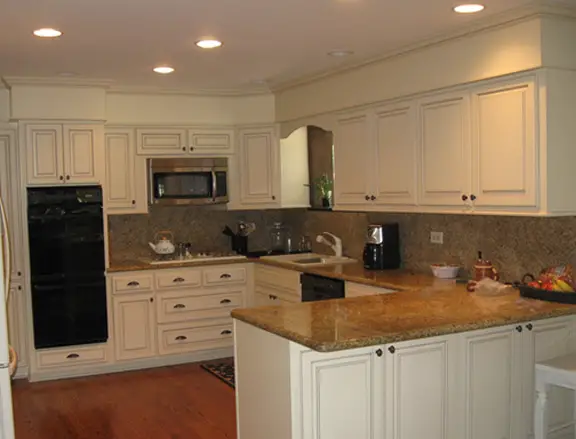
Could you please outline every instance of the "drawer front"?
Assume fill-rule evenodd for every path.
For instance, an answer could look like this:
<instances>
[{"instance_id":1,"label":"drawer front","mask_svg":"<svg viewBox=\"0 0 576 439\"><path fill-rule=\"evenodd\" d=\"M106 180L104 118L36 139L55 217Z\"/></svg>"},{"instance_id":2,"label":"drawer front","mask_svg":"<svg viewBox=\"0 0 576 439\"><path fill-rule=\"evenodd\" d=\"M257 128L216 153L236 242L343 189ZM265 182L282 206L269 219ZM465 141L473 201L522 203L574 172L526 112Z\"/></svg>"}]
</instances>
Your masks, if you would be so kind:
<instances>
[{"instance_id":1,"label":"drawer front","mask_svg":"<svg viewBox=\"0 0 576 439\"><path fill-rule=\"evenodd\" d=\"M301 303L301 295L297 295L293 293L283 290L261 285L255 285L255 294L261 297L259 298L267 297L270 305L278 304L297 303Z\"/></svg>"},{"instance_id":2,"label":"drawer front","mask_svg":"<svg viewBox=\"0 0 576 439\"><path fill-rule=\"evenodd\" d=\"M255 272L255 282L258 284L263 284L270 285L276 288L294 292L300 292L300 273L296 271L274 267L261 265L257 265Z\"/></svg>"},{"instance_id":3,"label":"drawer front","mask_svg":"<svg viewBox=\"0 0 576 439\"><path fill-rule=\"evenodd\" d=\"M167 355L229 347L233 347L233 325L231 319L226 319L207 326L196 326L188 324L168 325L158 326L159 353L162 355Z\"/></svg>"},{"instance_id":4,"label":"drawer front","mask_svg":"<svg viewBox=\"0 0 576 439\"><path fill-rule=\"evenodd\" d=\"M201 270L163 270L156 273L156 286L158 290L167 290L178 288L192 288L201 286Z\"/></svg>"},{"instance_id":5,"label":"drawer front","mask_svg":"<svg viewBox=\"0 0 576 439\"><path fill-rule=\"evenodd\" d=\"M76 349L72 348L64 350L64 349L41 351L37 352L38 363L39 367L72 367L76 365L103 363L107 361L107 346L98 346L100 347L80 348Z\"/></svg>"},{"instance_id":6,"label":"drawer front","mask_svg":"<svg viewBox=\"0 0 576 439\"><path fill-rule=\"evenodd\" d=\"M204 284L205 286L222 285L238 283L246 283L247 272L245 267L218 267L216 268L205 269L203 273Z\"/></svg>"},{"instance_id":7,"label":"drawer front","mask_svg":"<svg viewBox=\"0 0 576 439\"><path fill-rule=\"evenodd\" d=\"M230 312L235 308L243 306L243 302L245 294L245 288L239 288L239 289L203 295L191 295L183 293L157 294L157 318L159 323L167 323L194 320L216 318L225 318L230 317Z\"/></svg>"},{"instance_id":8,"label":"drawer front","mask_svg":"<svg viewBox=\"0 0 576 439\"><path fill-rule=\"evenodd\" d=\"M137 273L129 275L117 275L112 278L113 293L117 293L144 292L151 291L153 287L153 274L148 274Z\"/></svg>"}]
</instances>

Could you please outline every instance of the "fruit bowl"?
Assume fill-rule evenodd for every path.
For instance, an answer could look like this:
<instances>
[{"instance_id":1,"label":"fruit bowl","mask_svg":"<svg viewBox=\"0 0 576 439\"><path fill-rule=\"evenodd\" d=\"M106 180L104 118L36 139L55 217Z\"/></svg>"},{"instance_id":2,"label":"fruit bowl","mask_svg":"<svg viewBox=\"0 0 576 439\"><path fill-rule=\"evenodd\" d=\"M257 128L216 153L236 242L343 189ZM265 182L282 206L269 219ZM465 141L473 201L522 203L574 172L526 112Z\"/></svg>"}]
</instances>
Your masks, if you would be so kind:
<instances>
[{"instance_id":1,"label":"fruit bowl","mask_svg":"<svg viewBox=\"0 0 576 439\"><path fill-rule=\"evenodd\" d=\"M432 264L430 267L435 277L442 279L452 279L457 277L459 272L460 267L458 265L442 264Z\"/></svg>"},{"instance_id":2,"label":"fruit bowl","mask_svg":"<svg viewBox=\"0 0 576 439\"><path fill-rule=\"evenodd\" d=\"M576 304L576 292L568 292L552 291L541 289L535 288L527 285L521 284L515 285L519 290L522 297L530 298L545 301L569 304Z\"/></svg>"}]
</instances>

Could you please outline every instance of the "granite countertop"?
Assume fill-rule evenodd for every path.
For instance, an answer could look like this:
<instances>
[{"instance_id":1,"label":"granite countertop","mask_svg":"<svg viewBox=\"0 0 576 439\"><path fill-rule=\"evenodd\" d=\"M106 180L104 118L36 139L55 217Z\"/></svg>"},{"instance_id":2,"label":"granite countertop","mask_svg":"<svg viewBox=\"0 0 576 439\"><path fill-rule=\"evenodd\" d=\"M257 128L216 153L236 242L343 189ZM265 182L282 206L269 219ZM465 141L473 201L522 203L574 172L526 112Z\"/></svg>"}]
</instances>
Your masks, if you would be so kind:
<instances>
[{"instance_id":1,"label":"granite countertop","mask_svg":"<svg viewBox=\"0 0 576 439\"><path fill-rule=\"evenodd\" d=\"M467 292L464 284L444 283L427 287L388 294L287 305L233 310L232 317L320 352L328 352L389 343L480 329L560 316L576 314L576 306L552 303L521 298L516 290L506 295L487 297Z\"/></svg>"}]
</instances>

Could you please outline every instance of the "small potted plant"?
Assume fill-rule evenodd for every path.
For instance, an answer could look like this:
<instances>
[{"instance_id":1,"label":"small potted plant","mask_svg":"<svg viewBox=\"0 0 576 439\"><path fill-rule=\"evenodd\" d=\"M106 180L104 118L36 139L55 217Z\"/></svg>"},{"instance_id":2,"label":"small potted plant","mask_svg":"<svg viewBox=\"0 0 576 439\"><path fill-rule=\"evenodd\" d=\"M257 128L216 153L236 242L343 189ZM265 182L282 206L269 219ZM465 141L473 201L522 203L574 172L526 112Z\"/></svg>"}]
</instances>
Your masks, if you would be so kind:
<instances>
[{"instance_id":1,"label":"small potted plant","mask_svg":"<svg viewBox=\"0 0 576 439\"><path fill-rule=\"evenodd\" d=\"M331 208L333 182L325 172L323 175L315 180L315 186L321 198L323 208Z\"/></svg>"}]
</instances>

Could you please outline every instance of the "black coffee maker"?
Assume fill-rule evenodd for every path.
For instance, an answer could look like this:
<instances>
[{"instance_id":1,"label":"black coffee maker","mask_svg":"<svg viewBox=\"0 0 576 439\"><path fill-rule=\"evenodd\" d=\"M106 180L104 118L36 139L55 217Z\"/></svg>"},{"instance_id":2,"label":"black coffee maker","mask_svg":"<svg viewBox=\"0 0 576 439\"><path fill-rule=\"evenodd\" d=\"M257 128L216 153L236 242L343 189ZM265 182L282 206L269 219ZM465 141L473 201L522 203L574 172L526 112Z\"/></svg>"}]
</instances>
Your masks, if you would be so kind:
<instances>
[{"instance_id":1,"label":"black coffee maker","mask_svg":"<svg viewBox=\"0 0 576 439\"><path fill-rule=\"evenodd\" d=\"M399 226L396 222L378 225L369 225L366 234L366 239L363 256L365 268L371 270L398 269L400 265L399 230Z\"/></svg>"}]
</instances>

